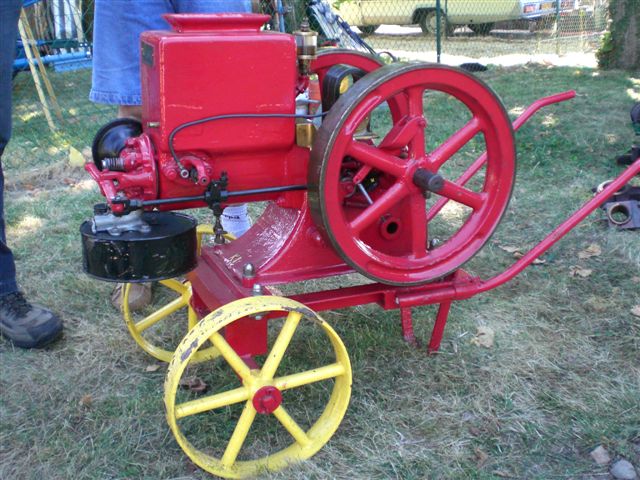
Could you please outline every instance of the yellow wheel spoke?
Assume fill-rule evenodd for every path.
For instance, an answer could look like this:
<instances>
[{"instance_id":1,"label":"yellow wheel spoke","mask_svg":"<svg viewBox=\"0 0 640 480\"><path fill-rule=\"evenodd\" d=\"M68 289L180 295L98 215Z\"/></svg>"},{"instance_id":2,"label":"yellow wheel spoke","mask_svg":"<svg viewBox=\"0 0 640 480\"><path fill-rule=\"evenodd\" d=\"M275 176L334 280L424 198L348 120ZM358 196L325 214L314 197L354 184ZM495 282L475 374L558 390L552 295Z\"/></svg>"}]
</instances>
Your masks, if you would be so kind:
<instances>
[{"instance_id":1,"label":"yellow wheel spoke","mask_svg":"<svg viewBox=\"0 0 640 480\"><path fill-rule=\"evenodd\" d=\"M182 418L211 410L245 401L250 397L247 388L241 387L236 389L224 392L206 397L197 399L180 404L175 407L175 415L176 419Z\"/></svg>"},{"instance_id":2,"label":"yellow wheel spoke","mask_svg":"<svg viewBox=\"0 0 640 480\"><path fill-rule=\"evenodd\" d=\"M175 312L186 305L187 302L181 297L172 301L135 324L137 330L141 332L145 330L164 318L169 315Z\"/></svg>"},{"instance_id":3,"label":"yellow wheel spoke","mask_svg":"<svg viewBox=\"0 0 640 480\"><path fill-rule=\"evenodd\" d=\"M224 454L221 459L221 462L224 467L229 468L234 464L238 454L248 434L248 433L257 413L250 400L245 405L244 409L230 439Z\"/></svg>"},{"instance_id":4,"label":"yellow wheel spoke","mask_svg":"<svg viewBox=\"0 0 640 480\"><path fill-rule=\"evenodd\" d=\"M243 381L250 377L250 369L246 364L227 342L222 335L216 332L211 335L210 340L219 351L222 356L229 364L235 372Z\"/></svg>"},{"instance_id":5,"label":"yellow wheel spoke","mask_svg":"<svg viewBox=\"0 0 640 480\"><path fill-rule=\"evenodd\" d=\"M190 331L198 322L199 321L196 313L190 305L188 308L188 330Z\"/></svg>"},{"instance_id":6,"label":"yellow wheel spoke","mask_svg":"<svg viewBox=\"0 0 640 480\"><path fill-rule=\"evenodd\" d=\"M273 380L273 385L280 390L286 390L332 378L336 377L345 373L345 366L339 363L335 363L318 368L277 378Z\"/></svg>"},{"instance_id":7,"label":"yellow wheel spoke","mask_svg":"<svg viewBox=\"0 0 640 480\"><path fill-rule=\"evenodd\" d=\"M159 283L168 288L178 293L183 294L188 290L188 284L183 283L175 279L167 279L165 280L161 280Z\"/></svg>"},{"instance_id":8,"label":"yellow wheel spoke","mask_svg":"<svg viewBox=\"0 0 640 480\"><path fill-rule=\"evenodd\" d=\"M311 439L307 436L305 432L292 418L281 405L277 409L273 411L273 415L277 418L284 427L292 436L296 441L299 444L303 447L311 443Z\"/></svg>"},{"instance_id":9,"label":"yellow wheel spoke","mask_svg":"<svg viewBox=\"0 0 640 480\"><path fill-rule=\"evenodd\" d=\"M288 315L284 324L262 368L261 372L263 379L272 379L281 361L302 316L301 314L295 311L291 311Z\"/></svg>"}]
</instances>

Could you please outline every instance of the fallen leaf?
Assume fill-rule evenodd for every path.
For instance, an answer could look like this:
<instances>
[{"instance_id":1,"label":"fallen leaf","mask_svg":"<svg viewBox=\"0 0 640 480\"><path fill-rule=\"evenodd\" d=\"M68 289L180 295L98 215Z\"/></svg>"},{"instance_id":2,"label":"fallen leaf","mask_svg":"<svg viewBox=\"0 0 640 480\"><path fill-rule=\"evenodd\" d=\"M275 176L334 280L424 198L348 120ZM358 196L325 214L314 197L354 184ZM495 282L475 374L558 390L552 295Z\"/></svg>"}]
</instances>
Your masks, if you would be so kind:
<instances>
[{"instance_id":1,"label":"fallen leaf","mask_svg":"<svg viewBox=\"0 0 640 480\"><path fill-rule=\"evenodd\" d=\"M82 407L87 408L91 407L92 403L93 400L91 395L87 394L82 397L79 402L79 406Z\"/></svg>"},{"instance_id":2,"label":"fallen leaf","mask_svg":"<svg viewBox=\"0 0 640 480\"><path fill-rule=\"evenodd\" d=\"M578 257L581 259L587 259L596 256L600 256L602 252L601 247L597 244L593 244L589 245L586 249L578 253Z\"/></svg>"},{"instance_id":3,"label":"fallen leaf","mask_svg":"<svg viewBox=\"0 0 640 480\"><path fill-rule=\"evenodd\" d=\"M636 305L631 309L631 313L635 316L640 317L640 305Z\"/></svg>"},{"instance_id":4,"label":"fallen leaf","mask_svg":"<svg viewBox=\"0 0 640 480\"><path fill-rule=\"evenodd\" d=\"M499 247L506 252L513 253L514 258L520 258L524 257L524 254L521 249L517 247L501 246ZM540 258L536 258L531 263L534 265L541 265L545 263L547 263L547 261Z\"/></svg>"},{"instance_id":5,"label":"fallen leaf","mask_svg":"<svg viewBox=\"0 0 640 480\"><path fill-rule=\"evenodd\" d=\"M509 253L512 253L521 252L522 249L518 247L510 246L505 246L499 245L499 248Z\"/></svg>"},{"instance_id":6,"label":"fallen leaf","mask_svg":"<svg viewBox=\"0 0 640 480\"><path fill-rule=\"evenodd\" d=\"M485 326L481 326L477 328L476 336L471 339L471 344L484 347L489 348L493 347L495 334L494 330L489 327Z\"/></svg>"},{"instance_id":7,"label":"fallen leaf","mask_svg":"<svg viewBox=\"0 0 640 480\"><path fill-rule=\"evenodd\" d=\"M513 476L509 473L501 470L496 470L491 473L502 478L509 478Z\"/></svg>"},{"instance_id":8,"label":"fallen leaf","mask_svg":"<svg viewBox=\"0 0 640 480\"><path fill-rule=\"evenodd\" d=\"M150 364L145 368L145 372L154 372L158 371L161 367L161 365L157 364Z\"/></svg>"},{"instance_id":9,"label":"fallen leaf","mask_svg":"<svg viewBox=\"0 0 640 480\"><path fill-rule=\"evenodd\" d=\"M598 465L604 465L608 464L611 460L610 456L605 448L601 445L600 445L590 452L590 455L593 459Z\"/></svg>"},{"instance_id":10,"label":"fallen leaf","mask_svg":"<svg viewBox=\"0 0 640 480\"><path fill-rule=\"evenodd\" d=\"M203 380L198 377L187 377L180 380L179 384L183 389L187 389L193 392L197 393L201 393L207 390L208 386Z\"/></svg>"},{"instance_id":11,"label":"fallen leaf","mask_svg":"<svg viewBox=\"0 0 640 480\"><path fill-rule=\"evenodd\" d=\"M481 431L477 428L472 426L473 427L469 427L469 432L473 435L477 437L481 435Z\"/></svg>"},{"instance_id":12,"label":"fallen leaf","mask_svg":"<svg viewBox=\"0 0 640 480\"><path fill-rule=\"evenodd\" d=\"M27 183L26 183L21 186L26 190L31 190L29 191L35 190L36 187L34 185Z\"/></svg>"},{"instance_id":13,"label":"fallen leaf","mask_svg":"<svg viewBox=\"0 0 640 480\"><path fill-rule=\"evenodd\" d=\"M476 457L477 462L477 466L480 467L485 464L489 457L489 455L481 449L478 447L474 448L474 453Z\"/></svg>"},{"instance_id":14,"label":"fallen leaf","mask_svg":"<svg viewBox=\"0 0 640 480\"><path fill-rule=\"evenodd\" d=\"M631 280L632 282L637 284L640 283L640 277L634 276Z\"/></svg>"},{"instance_id":15,"label":"fallen leaf","mask_svg":"<svg viewBox=\"0 0 640 480\"><path fill-rule=\"evenodd\" d=\"M85 159L81 152L72 146L70 146L69 151L69 164L73 167L80 167L84 166L85 163Z\"/></svg>"},{"instance_id":16,"label":"fallen leaf","mask_svg":"<svg viewBox=\"0 0 640 480\"><path fill-rule=\"evenodd\" d=\"M579 277L585 278L589 276L593 273L593 269L588 269L577 266L571 266L569 272L572 277L581 276Z\"/></svg>"}]
</instances>

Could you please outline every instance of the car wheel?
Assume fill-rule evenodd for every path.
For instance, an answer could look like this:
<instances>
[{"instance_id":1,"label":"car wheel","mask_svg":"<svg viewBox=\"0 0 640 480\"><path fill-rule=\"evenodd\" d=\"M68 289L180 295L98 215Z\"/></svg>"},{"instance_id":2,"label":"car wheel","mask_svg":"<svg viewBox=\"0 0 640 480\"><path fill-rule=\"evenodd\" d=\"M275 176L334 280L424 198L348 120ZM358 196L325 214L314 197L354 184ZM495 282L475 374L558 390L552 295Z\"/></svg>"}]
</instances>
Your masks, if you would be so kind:
<instances>
[{"instance_id":1,"label":"car wheel","mask_svg":"<svg viewBox=\"0 0 640 480\"><path fill-rule=\"evenodd\" d=\"M469 27L475 34L484 36L488 35L491 31L494 25L494 23L484 23L480 24L470 24L468 25Z\"/></svg>"},{"instance_id":2,"label":"car wheel","mask_svg":"<svg viewBox=\"0 0 640 480\"><path fill-rule=\"evenodd\" d=\"M367 36L373 34L377 29L381 25L367 25L365 26L358 26L358 28L361 32L363 36Z\"/></svg>"},{"instance_id":3,"label":"car wheel","mask_svg":"<svg viewBox=\"0 0 640 480\"><path fill-rule=\"evenodd\" d=\"M422 32L426 35L437 35L437 14L435 10L433 10L421 14L418 18ZM453 33L454 27L448 23L445 13L440 13L440 21L441 25L440 29L444 36L449 36Z\"/></svg>"}]
</instances>

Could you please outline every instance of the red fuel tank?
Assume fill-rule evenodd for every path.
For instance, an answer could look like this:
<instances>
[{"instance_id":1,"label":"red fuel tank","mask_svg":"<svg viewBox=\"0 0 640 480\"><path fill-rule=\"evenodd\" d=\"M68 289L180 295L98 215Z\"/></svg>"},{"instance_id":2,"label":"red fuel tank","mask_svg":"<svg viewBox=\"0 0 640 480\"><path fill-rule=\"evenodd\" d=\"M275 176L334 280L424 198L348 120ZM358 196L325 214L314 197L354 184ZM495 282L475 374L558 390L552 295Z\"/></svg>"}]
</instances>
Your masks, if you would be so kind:
<instances>
[{"instance_id":1,"label":"red fuel tank","mask_svg":"<svg viewBox=\"0 0 640 480\"><path fill-rule=\"evenodd\" d=\"M164 16L174 30L144 32L141 37L141 72L143 103L143 126L160 153L168 151L168 138L172 131L185 123L213 116L232 114L294 114L297 76L295 39L291 35L259 30L269 17L265 15L241 14L214 14L188 15L175 14ZM208 122L182 130L175 138L174 147L178 153L187 151L204 152L215 155L222 154L289 149L295 142L295 120L291 118L231 118Z\"/></svg>"}]
</instances>

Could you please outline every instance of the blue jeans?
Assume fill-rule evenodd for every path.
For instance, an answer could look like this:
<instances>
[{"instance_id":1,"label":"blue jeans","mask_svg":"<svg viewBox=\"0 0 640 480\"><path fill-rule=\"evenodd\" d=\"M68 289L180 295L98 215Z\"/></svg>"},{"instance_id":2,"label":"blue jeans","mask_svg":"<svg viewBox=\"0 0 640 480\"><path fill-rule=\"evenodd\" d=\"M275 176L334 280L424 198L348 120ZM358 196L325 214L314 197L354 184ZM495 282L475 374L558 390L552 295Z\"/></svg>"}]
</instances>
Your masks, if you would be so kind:
<instances>
[{"instance_id":1,"label":"blue jeans","mask_svg":"<svg viewBox=\"0 0 640 480\"><path fill-rule=\"evenodd\" d=\"M94 38L92 87L89 97L93 102L120 105L141 105L139 36L142 32L150 30L170 30L169 26L161 16L167 13L204 13L251 12L251 0L146 0L142 1L120 0L95 0L94 21Z\"/></svg>"},{"instance_id":2,"label":"blue jeans","mask_svg":"<svg viewBox=\"0 0 640 480\"><path fill-rule=\"evenodd\" d=\"M13 62L16 52L17 26L22 0L0 0L0 7L0 295L14 292L18 290L16 281L15 266L13 255L6 243L4 216L4 177L2 169L2 155L11 135L11 109L12 75Z\"/></svg>"}]
</instances>

